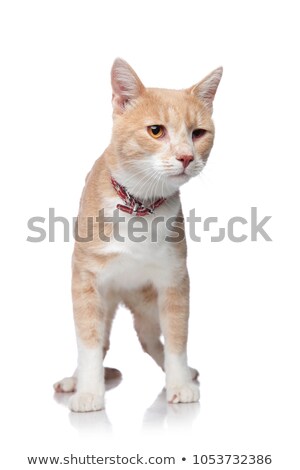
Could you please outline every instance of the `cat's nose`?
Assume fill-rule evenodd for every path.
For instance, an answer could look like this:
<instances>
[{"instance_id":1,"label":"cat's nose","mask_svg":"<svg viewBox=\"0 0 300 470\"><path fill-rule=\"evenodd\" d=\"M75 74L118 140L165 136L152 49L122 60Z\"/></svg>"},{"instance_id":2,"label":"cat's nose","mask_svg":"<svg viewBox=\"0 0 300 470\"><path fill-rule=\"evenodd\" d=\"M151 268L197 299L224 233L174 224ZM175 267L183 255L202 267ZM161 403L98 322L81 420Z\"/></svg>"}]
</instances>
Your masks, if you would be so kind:
<instances>
[{"instance_id":1,"label":"cat's nose","mask_svg":"<svg viewBox=\"0 0 300 470\"><path fill-rule=\"evenodd\" d=\"M180 155L176 157L176 159L182 162L184 168L186 168L194 159L193 155Z\"/></svg>"}]
</instances>

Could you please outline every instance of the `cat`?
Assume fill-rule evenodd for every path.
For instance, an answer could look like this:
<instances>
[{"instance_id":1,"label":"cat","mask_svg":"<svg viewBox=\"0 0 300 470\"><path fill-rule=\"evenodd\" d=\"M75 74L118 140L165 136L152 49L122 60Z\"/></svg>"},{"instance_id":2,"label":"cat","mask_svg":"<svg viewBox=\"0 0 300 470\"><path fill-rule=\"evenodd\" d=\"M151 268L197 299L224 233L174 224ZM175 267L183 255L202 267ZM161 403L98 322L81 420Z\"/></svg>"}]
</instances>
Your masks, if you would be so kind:
<instances>
[{"instance_id":1,"label":"cat","mask_svg":"<svg viewBox=\"0 0 300 470\"><path fill-rule=\"evenodd\" d=\"M74 317L78 349L78 366L73 376L61 380L54 385L55 392L76 392L70 397L69 406L73 412L84 412L104 409L104 374L103 360L109 347L109 337L114 316L119 304L124 304L133 314L135 328L142 347L166 373L166 395L168 403L186 403L199 401L198 372L187 365L187 347L189 304L189 279L186 262L187 254L185 237L178 236L184 229L179 192L179 188L191 178L199 174L205 165L214 142L214 125L212 120L213 100L222 75L222 67L218 68L197 84L187 89L177 90L146 88L128 63L118 57L113 64L111 73L113 116L113 131L110 145L96 162L87 177L81 199L77 223L78 238L75 242L72 265L72 290ZM129 227L132 221L140 221L147 225L142 243L132 240ZM123 238L112 236L116 224L110 223L104 217L112 217L116 212L124 218L120 230ZM175 230L171 231L167 221L173 219ZM153 225L155 218L161 222ZM88 219L93 223L87 224Z\"/></svg>"}]
</instances>

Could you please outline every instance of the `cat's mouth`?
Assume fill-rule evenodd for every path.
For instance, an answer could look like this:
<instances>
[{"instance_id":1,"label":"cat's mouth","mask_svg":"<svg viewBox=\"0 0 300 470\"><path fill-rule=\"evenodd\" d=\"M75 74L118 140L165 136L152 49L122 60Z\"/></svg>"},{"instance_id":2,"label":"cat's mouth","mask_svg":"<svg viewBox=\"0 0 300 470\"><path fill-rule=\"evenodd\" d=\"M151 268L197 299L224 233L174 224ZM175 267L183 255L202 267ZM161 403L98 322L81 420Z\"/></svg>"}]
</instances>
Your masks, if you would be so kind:
<instances>
[{"instance_id":1,"label":"cat's mouth","mask_svg":"<svg viewBox=\"0 0 300 470\"><path fill-rule=\"evenodd\" d=\"M175 178L181 178L179 177L183 178L184 177L189 178L189 175L185 172L187 171L183 170L179 173L169 175L170 177Z\"/></svg>"}]
</instances>

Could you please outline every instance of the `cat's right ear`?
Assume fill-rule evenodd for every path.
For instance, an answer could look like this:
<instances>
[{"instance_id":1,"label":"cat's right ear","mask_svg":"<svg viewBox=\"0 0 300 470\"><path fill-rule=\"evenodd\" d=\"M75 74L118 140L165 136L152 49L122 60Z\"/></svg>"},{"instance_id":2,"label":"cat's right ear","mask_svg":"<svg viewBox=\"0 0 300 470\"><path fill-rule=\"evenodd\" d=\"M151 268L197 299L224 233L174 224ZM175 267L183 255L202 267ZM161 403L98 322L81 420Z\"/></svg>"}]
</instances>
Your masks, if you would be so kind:
<instances>
[{"instance_id":1,"label":"cat's right ear","mask_svg":"<svg viewBox=\"0 0 300 470\"><path fill-rule=\"evenodd\" d=\"M219 84L222 77L223 72L223 68L219 67L207 76L200 82L188 90L191 93L197 97L204 105L211 114L213 110L213 101Z\"/></svg>"},{"instance_id":2,"label":"cat's right ear","mask_svg":"<svg viewBox=\"0 0 300 470\"><path fill-rule=\"evenodd\" d=\"M144 86L135 72L125 60L118 58L114 61L111 72L112 93L112 101L114 113L119 114L123 113L125 109L127 104L132 100L136 99L141 94L144 89Z\"/></svg>"}]
</instances>

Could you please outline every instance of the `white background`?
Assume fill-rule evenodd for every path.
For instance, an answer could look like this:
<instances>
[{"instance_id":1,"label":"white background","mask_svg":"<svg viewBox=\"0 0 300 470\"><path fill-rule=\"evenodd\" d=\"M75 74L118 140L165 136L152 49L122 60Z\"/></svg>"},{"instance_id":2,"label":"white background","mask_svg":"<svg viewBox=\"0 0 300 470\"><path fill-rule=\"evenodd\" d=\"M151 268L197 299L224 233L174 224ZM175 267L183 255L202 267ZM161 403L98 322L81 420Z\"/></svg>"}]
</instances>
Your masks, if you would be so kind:
<instances>
[{"instance_id":1,"label":"white background","mask_svg":"<svg viewBox=\"0 0 300 470\"><path fill-rule=\"evenodd\" d=\"M299 23L296 2L258 1L93 1L40 1L2 1L0 13L1 73L1 277L1 426L2 432L1 469L27 468L26 456L37 455L130 455L140 452L146 455L175 455L179 464L189 468L193 454L248 453L272 454L273 464L266 467L276 470L299 468L297 449L299 442L299 205ZM190 86L219 65L224 65L224 74L215 102L216 141L207 167L202 175L182 189L184 212L194 207L198 216L219 216L221 226L233 216L249 217L251 206L257 206L259 216L272 215L266 229L274 241L211 243L206 235L201 243L188 242L191 283L191 314L189 348L190 364L200 369L201 404L166 406L163 392L164 376L141 350L134 333L130 313L119 310L112 336L112 349L105 362L123 371L123 381L106 394L106 411L77 415L69 412L63 397L53 398L52 383L73 371L76 359L70 292L70 262L73 242L64 243L58 226L56 243L27 243L27 220L34 216L47 217L49 207L54 207L57 214L71 219L76 214L85 176L94 161L109 143L111 127L110 67L116 56L124 57L134 68L147 86L181 88Z\"/></svg>"}]
</instances>

